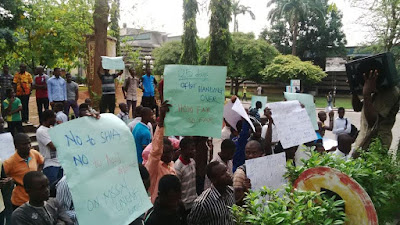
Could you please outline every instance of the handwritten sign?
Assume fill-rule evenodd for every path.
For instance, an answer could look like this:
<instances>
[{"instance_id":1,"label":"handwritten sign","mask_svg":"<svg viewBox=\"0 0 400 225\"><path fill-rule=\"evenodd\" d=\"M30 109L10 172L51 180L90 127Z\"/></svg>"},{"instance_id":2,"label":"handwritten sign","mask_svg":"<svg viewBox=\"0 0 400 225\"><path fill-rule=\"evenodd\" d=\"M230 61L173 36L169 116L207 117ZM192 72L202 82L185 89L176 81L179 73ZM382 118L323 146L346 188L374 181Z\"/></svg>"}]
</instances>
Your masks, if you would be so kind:
<instances>
[{"instance_id":1,"label":"handwritten sign","mask_svg":"<svg viewBox=\"0 0 400 225\"><path fill-rule=\"evenodd\" d=\"M113 114L102 114L99 120L89 117L84 117L62 124L50 129L49 133L52 141L57 149L59 160L68 176L68 183L72 196L78 220L80 224L95 224L99 225L120 224L127 225L148 210L152 206L140 177L135 145L133 137L129 129L124 122Z\"/></svg>"},{"instance_id":2,"label":"handwritten sign","mask_svg":"<svg viewBox=\"0 0 400 225\"><path fill-rule=\"evenodd\" d=\"M266 108L267 100L267 96L252 96L251 107L252 108L256 108L256 102L260 101L262 105L261 109L258 110L258 111L261 117L264 113L264 109Z\"/></svg>"},{"instance_id":3,"label":"handwritten sign","mask_svg":"<svg viewBox=\"0 0 400 225\"><path fill-rule=\"evenodd\" d=\"M252 122L249 117L249 116L245 110L240 100L238 99L236 99L236 100L232 107L232 110L236 111L237 113L249 123L252 128L253 131L255 131L255 128Z\"/></svg>"},{"instance_id":4,"label":"handwritten sign","mask_svg":"<svg viewBox=\"0 0 400 225\"><path fill-rule=\"evenodd\" d=\"M102 60L102 65L103 69L107 69L124 70L125 68L125 64L123 60L123 57L113 57L101 56Z\"/></svg>"},{"instance_id":5,"label":"handwritten sign","mask_svg":"<svg viewBox=\"0 0 400 225\"><path fill-rule=\"evenodd\" d=\"M236 126L237 122L241 120L242 118L237 112L232 109L233 105L234 105L231 100L229 100L224 107L223 117L225 118L225 119L229 124L232 127L236 130L237 130Z\"/></svg>"},{"instance_id":6,"label":"handwritten sign","mask_svg":"<svg viewBox=\"0 0 400 225\"><path fill-rule=\"evenodd\" d=\"M285 99L286 99L289 101L293 100L297 100L304 105L308 115L309 115L311 121L314 128L314 130L318 130L318 125L317 121L316 108L314 101L314 97L313 96L309 94L295 93L289 93L285 92L284 95Z\"/></svg>"},{"instance_id":7,"label":"handwritten sign","mask_svg":"<svg viewBox=\"0 0 400 225\"><path fill-rule=\"evenodd\" d=\"M251 180L252 188L253 190L257 190L265 186L272 189L277 189L287 182L283 176L286 172L286 156L284 152L282 153L276 154L258 158L249 160L246 160L245 164L246 166L246 171L247 177Z\"/></svg>"},{"instance_id":8,"label":"handwritten sign","mask_svg":"<svg viewBox=\"0 0 400 225\"><path fill-rule=\"evenodd\" d=\"M280 102L270 103L266 105L271 109L278 136L283 148L286 149L291 147L300 145L318 139L314 129L312 125L309 117L305 109L301 108L299 101L286 101L284 102Z\"/></svg>"},{"instance_id":9,"label":"handwritten sign","mask_svg":"<svg viewBox=\"0 0 400 225\"><path fill-rule=\"evenodd\" d=\"M2 133L4 134L0 134L0 147L1 145L0 152L0 159L3 161L11 157L15 152L15 148L12 135L10 134L12 133Z\"/></svg>"},{"instance_id":10,"label":"handwritten sign","mask_svg":"<svg viewBox=\"0 0 400 225\"><path fill-rule=\"evenodd\" d=\"M220 138L223 115L223 110L225 98L224 94L227 68L219 66L199 66L177 65L166 65L164 72L164 97L172 106L165 120L165 136L202 136Z\"/></svg>"}]
</instances>

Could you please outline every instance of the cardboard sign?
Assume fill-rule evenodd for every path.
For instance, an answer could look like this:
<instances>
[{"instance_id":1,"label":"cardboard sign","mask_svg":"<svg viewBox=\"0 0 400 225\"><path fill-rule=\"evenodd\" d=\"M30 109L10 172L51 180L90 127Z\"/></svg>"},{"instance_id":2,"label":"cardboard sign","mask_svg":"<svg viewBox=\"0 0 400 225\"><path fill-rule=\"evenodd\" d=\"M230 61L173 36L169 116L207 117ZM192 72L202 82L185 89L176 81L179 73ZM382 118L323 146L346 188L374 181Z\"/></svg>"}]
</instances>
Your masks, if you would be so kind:
<instances>
[{"instance_id":1,"label":"cardboard sign","mask_svg":"<svg viewBox=\"0 0 400 225\"><path fill-rule=\"evenodd\" d=\"M246 163L246 171L247 177L251 180L252 188L253 190L257 190L265 186L272 189L277 189L286 183L286 179L283 177L286 172L286 156L284 152L277 154L271 155L249 160L246 160L245 165Z\"/></svg>"},{"instance_id":2,"label":"cardboard sign","mask_svg":"<svg viewBox=\"0 0 400 225\"><path fill-rule=\"evenodd\" d=\"M61 164L67 176L68 185L71 192L77 217L80 224L95 224L100 225L119 224L127 225L148 210L152 206L142 181L139 171L134 139L129 129L124 122L113 114L102 114L99 120L89 117L84 117L67 122L50 129L49 133L52 141L57 149L58 157Z\"/></svg>"},{"instance_id":3,"label":"cardboard sign","mask_svg":"<svg viewBox=\"0 0 400 225\"><path fill-rule=\"evenodd\" d=\"M316 107L314 102L314 98L313 96L309 94L295 93L289 93L285 92L284 95L285 99L289 101L296 100L297 100L302 104L304 105L307 112L314 128L314 130L318 130L319 129L318 127L316 111Z\"/></svg>"},{"instance_id":4,"label":"cardboard sign","mask_svg":"<svg viewBox=\"0 0 400 225\"><path fill-rule=\"evenodd\" d=\"M221 134L221 129L223 117L223 112L225 97L225 85L227 68L222 66L200 66L178 65L166 65L164 72L164 99L169 101L172 106L165 119L165 136L199 136L220 138Z\"/></svg>"},{"instance_id":5,"label":"cardboard sign","mask_svg":"<svg viewBox=\"0 0 400 225\"><path fill-rule=\"evenodd\" d=\"M125 64L123 60L123 57L113 57L101 56L102 60L102 68L105 69L123 70L125 69Z\"/></svg>"}]
</instances>

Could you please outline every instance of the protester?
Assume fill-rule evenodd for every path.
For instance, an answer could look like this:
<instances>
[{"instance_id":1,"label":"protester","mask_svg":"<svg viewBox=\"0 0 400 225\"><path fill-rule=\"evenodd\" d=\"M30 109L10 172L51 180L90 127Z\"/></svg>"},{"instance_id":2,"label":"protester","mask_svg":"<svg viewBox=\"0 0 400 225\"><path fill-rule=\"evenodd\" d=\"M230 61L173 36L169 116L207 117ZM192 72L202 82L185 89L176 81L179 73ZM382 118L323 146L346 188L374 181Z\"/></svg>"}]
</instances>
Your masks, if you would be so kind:
<instances>
[{"instance_id":1,"label":"protester","mask_svg":"<svg viewBox=\"0 0 400 225\"><path fill-rule=\"evenodd\" d=\"M12 225L51 225L58 224L72 225L74 224L70 219L63 208L62 208L57 200L53 198L49 200L49 182L46 177L41 172L35 171L31 171L26 174L23 179L24 187L26 192L29 196L29 202L25 203L13 212L12 217Z\"/></svg>"},{"instance_id":2,"label":"protester","mask_svg":"<svg viewBox=\"0 0 400 225\"><path fill-rule=\"evenodd\" d=\"M136 117L128 124L128 128L129 127L131 131L133 131L136 125L140 122L141 122L142 118L141 115L142 117L142 111L143 107L140 105L136 107L136 111L135 115Z\"/></svg>"},{"instance_id":3,"label":"protester","mask_svg":"<svg viewBox=\"0 0 400 225\"><path fill-rule=\"evenodd\" d=\"M350 135L346 134L342 134L338 136L338 144L337 148L332 154L342 158L346 160L349 158L349 153L350 153L352 149L352 145L354 140Z\"/></svg>"},{"instance_id":4,"label":"protester","mask_svg":"<svg viewBox=\"0 0 400 225\"><path fill-rule=\"evenodd\" d=\"M338 137L338 135L343 134L350 134L351 130L351 124L349 120L349 119L344 117L345 113L345 109L342 107L341 106L338 110L338 118L335 120L332 132Z\"/></svg>"},{"instance_id":5,"label":"protester","mask_svg":"<svg viewBox=\"0 0 400 225\"><path fill-rule=\"evenodd\" d=\"M117 115L118 119L119 118L126 123L128 122L129 118L129 110L126 103L119 103L120 112Z\"/></svg>"},{"instance_id":6,"label":"protester","mask_svg":"<svg viewBox=\"0 0 400 225\"><path fill-rule=\"evenodd\" d=\"M56 124L60 124L63 123L68 122L68 116L63 112L64 108L63 104L61 103L56 103L54 107L54 110L56 114ZM79 117L79 114L78 115Z\"/></svg>"},{"instance_id":7,"label":"protester","mask_svg":"<svg viewBox=\"0 0 400 225\"><path fill-rule=\"evenodd\" d=\"M242 100L245 101L247 101L247 87L245 83L243 83L243 96Z\"/></svg>"},{"instance_id":8,"label":"protester","mask_svg":"<svg viewBox=\"0 0 400 225\"><path fill-rule=\"evenodd\" d=\"M19 98L15 96L15 91L14 93L13 89L8 89L6 92L7 98L3 101L3 105L6 116L6 120L8 125L8 130L14 137L17 132L19 133L23 132L21 113L23 107Z\"/></svg>"},{"instance_id":9,"label":"protester","mask_svg":"<svg viewBox=\"0 0 400 225\"><path fill-rule=\"evenodd\" d=\"M49 109L49 101L48 97L47 84L49 77L48 75L44 73L44 70L42 66L38 66L35 70L35 78L34 76L32 87L37 90L35 91L37 107L39 119L40 123L41 122L42 116L42 112Z\"/></svg>"},{"instance_id":10,"label":"protester","mask_svg":"<svg viewBox=\"0 0 400 225\"><path fill-rule=\"evenodd\" d=\"M163 140L164 134L164 121L166 114L169 109L170 105L165 102L161 107L159 120L154 136L152 143L152 149L150 153L148 161L145 166L149 172L151 180L151 184L149 190L151 194L151 199L153 204L158 194L158 184L160 179L165 175L170 174L175 175L174 163L172 161L173 153L173 149L170 143L166 144ZM170 141L167 139L168 143Z\"/></svg>"},{"instance_id":11,"label":"protester","mask_svg":"<svg viewBox=\"0 0 400 225\"><path fill-rule=\"evenodd\" d=\"M30 139L28 135L23 133L19 133L14 136L14 143L16 151L9 159L5 160L3 164L4 170L7 176L13 178L16 185L13 191L11 201L14 208L15 208L23 204L29 200L28 194L25 191L23 187L23 179L24 175L30 171L40 171L43 169L44 159L42 155L38 151L31 149L31 143Z\"/></svg>"},{"instance_id":12,"label":"protester","mask_svg":"<svg viewBox=\"0 0 400 225\"><path fill-rule=\"evenodd\" d=\"M142 121L137 124L132 132L133 136L135 139L136 148L138 160L139 163L142 163L143 160L142 155L143 150L145 149L147 145L151 143L151 133L147 124L154 121L154 116L153 112L150 108L144 107L141 113L142 113Z\"/></svg>"},{"instance_id":13,"label":"protester","mask_svg":"<svg viewBox=\"0 0 400 225\"><path fill-rule=\"evenodd\" d=\"M191 211L188 217L188 224L193 225L201 225L205 224L212 225L217 225L221 224L226 225L233 225L234 223L231 208L235 203L234 191L231 186L232 184L232 180L231 176L227 172L227 167L220 163L216 161L207 165L207 175L210 179L212 183L212 186L203 192L195 201Z\"/></svg>"},{"instance_id":14,"label":"protester","mask_svg":"<svg viewBox=\"0 0 400 225\"><path fill-rule=\"evenodd\" d=\"M334 112L333 110L329 112L329 126L326 126L325 124L326 118L327 120L326 112L322 111L318 112L318 114L319 122L318 120L319 133L323 138L325 135L326 130L332 131L334 126L333 123Z\"/></svg>"},{"instance_id":15,"label":"protester","mask_svg":"<svg viewBox=\"0 0 400 225\"><path fill-rule=\"evenodd\" d=\"M49 79L47 83L49 101L51 106L52 106L52 109L56 103L60 103L64 104L67 99L66 87L66 83L64 79L60 77L61 73L60 68L54 68L53 74L54 76Z\"/></svg>"},{"instance_id":16,"label":"protester","mask_svg":"<svg viewBox=\"0 0 400 225\"><path fill-rule=\"evenodd\" d=\"M85 101L85 102L87 105L88 110L89 112L94 114L99 113L94 109L92 107L92 100L90 98L86 98Z\"/></svg>"},{"instance_id":17,"label":"protester","mask_svg":"<svg viewBox=\"0 0 400 225\"><path fill-rule=\"evenodd\" d=\"M0 76L0 99L2 103L7 97L6 92L6 90L11 89L13 89L13 77L9 72L9 66L5 64L3 66L3 72ZM4 116L5 116L3 112L3 106L1 106L2 114Z\"/></svg>"},{"instance_id":18,"label":"protester","mask_svg":"<svg viewBox=\"0 0 400 225\"><path fill-rule=\"evenodd\" d=\"M65 212L73 223L75 224L73 225L78 225L78 223L74 206L71 193L67 182L65 174L57 183L56 186L56 198L57 200L60 204L60 206Z\"/></svg>"},{"instance_id":19,"label":"protester","mask_svg":"<svg viewBox=\"0 0 400 225\"><path fill-rule=\"evenodd\" d=\"M79 107L79 117L85 117L87 116L92 117L98 119L100 118L100 114L98 112L94 111L95 112L91 111L90 110L90 106L88 104L84 103L82 103Z\"/></svg>"},{"instance_id":20,"label":"protester","mask_svg":"<svg viewBox=\"0 0 400 225\"><path fill-rule=\"evenodd\" d=\"M259 111L262 107L262 103L259 101L256 102L256 107L254 108L250 108L249 113L249 115L253 117L259 121L259 122L261 121L261 117L260 116Z\"/></svg>"},{"instance_id":21,"label":"protester","mask_svg":"<svg viewBox=\"0 0 400 225\"><path fill-rule=\"evenodd\" d=\"M380 89L377 88L377 80L379 76L385 76L377 63L369 64L367 65L360 65L361 71L360 71L364 76L365 82L363 88L363 102L361 102L357 94L353 93L352 103L353 107L356 112L361 112L361 116L360 131L355 142L355 147L356 149L360 148L364 150L368 148L370 143L374 138L379 137L385 147L390 148L392 141L392 129L395 122L397 114L399 110L400 92L400 87L398 83L394 84L394 86L390 88Z\"/></svg>"},{"instance_id":22,"label":"protester","mask_svg":"<svg viewBox=\"0 0 400 225\"><path fill-rule=\"evenodd\" d=\"M29 99L31 92L31 85L33 81L31 74L26 71L26 65L24 64L20 64L20 71L15 73L13 81L14 85L14 91L16 91L16 96L21 100L22 106L22 112L21 110L22 118L22 122L29 123Z\"/></svg>"},{"instance_id":23,"label":"protester","mask_svg":"<svg viewBox=\"0 0 400 225\"><path fill-rule=\"evenodd\" d=\"M188 215L192 207L194 201L197 197L196 186L196 169L195 162L193 158L195 154L195 145L191 137L184 137L180 142L181 155L175 163L175 167L176 175L181 182L182 188L182 201L184 205L186 211L185 215Z\"/></svg>"},{"instance_id":24,"label":"protester","mask_svg":"<svg viewBox=\"0 0 400 225\"><path fill-rule=\"evenodd\" d=\"M269 155L273 154L272 153L271 148L267 149L267 145L266 140L262 137L261 136L262 130L262 126L258 123L253 123L254 128L255 126L255 131L251 133L251 135L249 139L248 138L248 142L254 140L260 143L261 146L264 153L264 154Z\"/></svg>"},{"instance_id":25,"label":"protester","mask_svg":"<svg viewBox=\"0 0 400 225\"><path fill-rule=\"evenodd\" d=\"M135 114L137 102L137 91L139 84L139 80L136 76L136 72L134 68L129 68L129 72L130 76L128 76L125 80L122 90L127 103L128 115L131 108L132 108L132 118L135 118Z\"/></svg>"},{"instance_id":26,"label":"protester","mask_svg":"<svg viewBox=\"0 0 400 225\"><path fill-rule=\"evenodd\" d=\"M178 157L177 155L176 160L172 160L175 161L179 158L180 154L179 150L180 146L180 140L176 139L178 138L170 137L164 137L164 141L163 139L164 144L170 144L173 148L174 154L177 154L175 153L179 152ZM151 143L143 150L142 155L143 160L142 164L145 166L148 160L149 155L152 149L152 143Z\"/></svg>"},{"instance_id":27,"label":"protester","mask_svg":"<svg viewBox=\"0 0 400 225\"><path fill-rule=\"evenodd\" d=\"M232 178L233 176L233 160L232 162L233 157L236 147L235 143L231 140L229 139L225 139L221 144L221 152L220 152L210 161L212 162L216 161L219 162L227 167L227 172ZM211 183L210 179L206 176L204 187L204 190L209 189L207 188L211 187Z\"/></svg>"},{"instance_id":28,"label":"protester","mask_svg":"<svg viewBox=\"0 0 400 225\"><path fill-rule=\"evenodd\" d=\"M263 90L260 84L257 88L257 93L259 96L262 95L262 90Z\"/></svg>"},{"instance_id":29,"label":"protester","mask_svg":"<svg viewBox=\"0 0 400 225\"><path fill-rule=\"evenodd\" d=\"M146 74L142 76L141 80L143 88L143 93L141 105L144 107L146 107L150 108L154 110L155 108L156 112L156 116L158 117L158 109L155 98L155 93L154 86L158 85L157 84L157 82L154 76L152 75L151 74L151 69L147 67Z\"/></svg>"},{"instance_id":30,"label":"protester","mask_svg":"<svg viewBox=\"0 0 400 225\"><path fill-rule=\"evenodd\" d=\"M73 81L72 82L72 77L70 73L67 73L66 76L67 81L66 85L67 99L65 103L64 113L69 117L69 111L72 107L75 117L78 117L79 115L79 111L78 102L77 104L79 97L79 89L78 84Z\"/></svg>"},{"instance_id":31,"label":"protester","mask_svg":"<svg viewBox=\"0 0 400 225\"><path fill-rule=\"evenodd\" d=\"M326 95L327 101L327 107L332 110L333 104L332 106L333 97L331 91L329 91L327 97Z\"/></svg>"},{"instance_id":32,"label":"protester","mask_svg":"<svg viewBox=\"0 0 400 225\"><path fill-rule=\"evenodd\" d=\"M43 118L42 125L37 129L36 134L37 141L39 145L39 149L45 160L44 165L43 172L48 178L51 185L55 182L62 178L63 174L63 169L62 169L57 157L57 150L52 141L48 132L51 127L55 125L56 121L56 117L55 113L51 110L47 110L43 112Z\"/></svg>"},{"instance_id":33,"label":"protester","mask_svg":"<svg viewBox=\"0 0 400 225\"><path fill-rule=\"evenodd\" d=\"M269 108L265 108L264 111L264 115L267 119L267 124L265 124L262 128L261 134L261 138L264 138L265 142L264 152L266 156L267 155L274 154L275 150L274 147L277 141L278 142L279 141L276 132L276 128L272 117L272 113L270 109Z\"/></svg>"},{"instance_id":34,"label":"protester","mask_svg":"<svg viewBox=\"0 0 400 225\"><path fill-rule=\"evenodd\" d=\"M110 113L114 114L115 106L115 85L114 80L121 75L122 75L123 71L121 71L117 74L110 74L108 69L103 69L103 73L100 72L101 68L102 68L100 64L97 73L102 83L102 95L100 105L100 113L106 113L107 109Z\"/></svg>"},{"instance_id":35,"label":"protester","mask_svg":"<svg viewBox=\"0 0 400 225\"><path fill-rule=\"evenodd\" d=\"M245 196L245 195L251 188L251 182L248 178L246 174L246 166L245 164L241 166L235 171L235 172L233 176L233 185L235 192L235 196L236 204L241 205L243 204L243 200ZM246 160L248 160L258 158L263 156L264 154L262 147L259 142L252 140L253 141L249 141L246 145Z\"/></svg>"}]
</instances>

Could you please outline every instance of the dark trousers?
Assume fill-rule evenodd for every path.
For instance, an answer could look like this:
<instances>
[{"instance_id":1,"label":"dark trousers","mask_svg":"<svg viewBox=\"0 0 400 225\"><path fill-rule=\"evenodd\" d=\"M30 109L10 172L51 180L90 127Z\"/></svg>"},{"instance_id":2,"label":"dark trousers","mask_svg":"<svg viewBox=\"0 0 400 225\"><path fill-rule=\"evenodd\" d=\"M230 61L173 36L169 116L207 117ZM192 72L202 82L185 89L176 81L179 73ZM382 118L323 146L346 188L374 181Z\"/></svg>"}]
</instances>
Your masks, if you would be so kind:
<instances>
[{"instance_id":1,"label":"dark trousers","mask_svg":"<svg viewBox=\"0 0 400 225\"><path fill-rule=\"evenodd\" d=\"M199 196L204 190L205 177L197 176L196 177L196 191Z\"/></svg>"},{"instance_id":2,"label":"dark trousers","mask_svg":"<svg viewBox=\"0 0 400 225\"><path fill-rule=\"evenodd\" d=\"M13 136L17 133L23 133L22 121L7 121L8 126L8 130L12 135Z\"/></svg>"},{"instance_id":3,"label":"dark trousers","mask_svg":"<svg viewBox=\"0 0 400 225\"><path fill-rule=\"evenodd\" d=\"M65 103L64 108L64 112L69 118L69 112L70 108L72 108L76 119L77 118L79 117L79 108L77 102L78 101L72 100L67 100Z\"/></svg>"},{"instance_id":4,"label":"dark trousers","mask_svg":"<svg viewBox=\"0 0 400 225\"><path fill-rule=\"evenodd\" d=\"M16 97L20 98L22 105L22 112L21 110L22 121L25 122L29 121L29 99L30 95L21 95L23 96L18 96Z\"/></svg>"},{"instance_id":5,"label":"dark trousers","mask_svg":"<svg viewBox=\"0 0 400 225\"><path fill-rule=\"evenodd\" d=\"M110 113L114 114L115 106L115 94L103 94L101 98L100 107L100 113L106 113L106 112L108 108L109 113Z\"/></svg>"},{"instance_id":6,"label":"dark trousers","mask_svg":"<svg viewBox=\"0 0 400 225\"><path fill-rule=\"evenodd\" d=\"M143 95L141 104L143 107L147 107L153 110L156 110L156 117L158 117L158 107L156 103L155 97L153 96L144 96Z\"/></svg>"},{"instance_id":7,"label":"dark trousers","mask_svg":"<svg viewBox=\"0 0 400 225\"><path fill-rule=\"evenodd\" d=\"M132 118L135 118L135 113L136 109L137 101L135 101L127 100L128 115L131 107L132 107Z\"/></svg>"},{"instance_id":8,"label":"dark trousers","mask_svg":"<svg viewBox=\"0 0 400 225\"><path fill-rule=\"evenodd\" d=\"M37 98L36 100L38 112L39 120L41 123L42 119L42 112L49 109L49 102L48 98Z\"/></svg>"},{"instance_id":9,"label":"dark trousers","mask_svg":"<svg viewBox=\"0 0 400 225\"><path fill-rule=\"evenodd\" d=\"M49 181L50 186L51 185L55 183L55 182L63 177L63 169L60 167L59 167L50 166L43 169L43 174L45 174Z\"/></svg>"},{"instance_id":10,"label":"dark trousers","mask_svg":"<svg viewBox=\"0 0 400 225\"><path fill-rule=\"evenodd\" d=\"M13 206L11 202L11 197L14 186L12 185L7 185L3 187L1 191L3 196L3 199L5 207L4 211L0 213L0 225L11 225L11 216L14 209L13 210ZM5 219L5 223L4 221Z\"/></svg>"}]
</instances>

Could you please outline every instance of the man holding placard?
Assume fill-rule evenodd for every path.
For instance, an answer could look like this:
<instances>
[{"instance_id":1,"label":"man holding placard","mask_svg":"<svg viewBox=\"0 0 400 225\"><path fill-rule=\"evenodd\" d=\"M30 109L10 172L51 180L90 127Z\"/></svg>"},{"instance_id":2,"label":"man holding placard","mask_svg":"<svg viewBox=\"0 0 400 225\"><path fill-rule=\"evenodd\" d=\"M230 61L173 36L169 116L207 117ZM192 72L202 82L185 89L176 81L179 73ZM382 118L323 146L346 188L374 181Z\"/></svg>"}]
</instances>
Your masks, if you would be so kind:
<instances>
[{"instance_id":1,"label":"man holding placard","mask_svg":"<svg viewBox=\"0 0 400 225\"><path fill-rule=\"evenodd\" d=\"M101 66L99 66L98 73L98 75L102 83L102 95L100 105L100 113L105 113L108 109L109 113L110 113L114 114L115 106L115 85L114 80L123 73L122 69L118 74L110 74L108 69L103 68L103 73L99 72L101 71Z\"/></svg>"}]
</instances>

